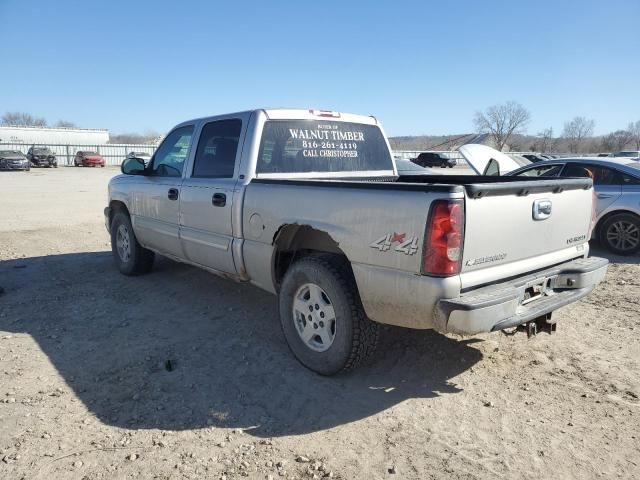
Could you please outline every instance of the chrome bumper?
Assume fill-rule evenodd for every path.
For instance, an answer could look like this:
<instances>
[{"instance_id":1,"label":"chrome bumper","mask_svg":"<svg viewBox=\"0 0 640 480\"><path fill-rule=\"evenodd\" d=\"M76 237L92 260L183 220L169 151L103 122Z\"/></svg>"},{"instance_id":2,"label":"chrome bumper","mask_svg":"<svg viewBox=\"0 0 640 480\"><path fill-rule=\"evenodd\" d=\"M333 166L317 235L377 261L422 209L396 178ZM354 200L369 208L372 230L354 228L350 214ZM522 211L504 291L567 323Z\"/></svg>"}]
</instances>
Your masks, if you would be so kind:
<instances>
[{"instance_id":1,"label":"chrome bumper","mask_svg":"<svg viewBox=\"0 0 640 480\"><path fill-rule=\"evenodd\" d=\"M590 293L606 275L608 260L596 257L573 260L535 273L516 278L504 283L479 288L452 299L442 299L436 305L436 315L439 324L444 326L447 332L466 334L473 334L504 329L520 325L576 301Z\"/></svg>"}]
</instances>

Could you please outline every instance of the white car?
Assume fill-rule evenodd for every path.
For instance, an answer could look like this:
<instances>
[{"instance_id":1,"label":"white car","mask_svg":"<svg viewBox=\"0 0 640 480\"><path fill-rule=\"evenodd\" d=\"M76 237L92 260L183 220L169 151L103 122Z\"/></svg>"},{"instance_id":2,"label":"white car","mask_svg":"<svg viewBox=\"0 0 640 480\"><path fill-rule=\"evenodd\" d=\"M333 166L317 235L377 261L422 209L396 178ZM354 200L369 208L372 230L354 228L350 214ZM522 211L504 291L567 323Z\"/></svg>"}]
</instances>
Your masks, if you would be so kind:
<instances>
[{"instance_id":1,"label":"white car","mask_svg":"<svg viewBox=\"0 0 640 480\"><path fill-rule=\"evenodd\" d=\"M614 152L613 157L620 158L627 158L636 160L640 160L640 151L621 151L616 153L615 154Z\"/></svg>"},{"instance_id":2,"label":"white car","mask_svg":"<svg viewBox=\"0 0 640 480\"><path fill-rule=\"evenodd\" d=\"M151 157L152 156L148 153L144 152L137 152L131 151L127 156L128 159L134 158L138 158L144 161L144 164L147 165Z\"/></svg>"}]
</instances>

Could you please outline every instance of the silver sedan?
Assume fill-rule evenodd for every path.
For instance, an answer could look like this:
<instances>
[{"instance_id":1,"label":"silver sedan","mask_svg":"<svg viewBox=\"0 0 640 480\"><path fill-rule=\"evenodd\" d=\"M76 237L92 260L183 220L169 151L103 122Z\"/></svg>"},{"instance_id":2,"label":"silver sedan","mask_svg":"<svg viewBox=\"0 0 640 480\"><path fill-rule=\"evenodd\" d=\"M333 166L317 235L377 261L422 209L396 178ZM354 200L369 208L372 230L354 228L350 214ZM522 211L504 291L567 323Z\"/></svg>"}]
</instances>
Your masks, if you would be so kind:
<instances>
[{"instance_id":1,"label":"silver sedan","mask_svg":"<svg viewBox=\"0 0 640 480\"><path fill-rule=\"evenodd\" d=\"M629 255L638 253L640 249L640 162L632 159L594 158L566 158L550 160L543 163L537 163L512 171L509 175L532 177L548 177L552 176L571 177L582 177L589 176L593 178L596 195L596 225L593 234L607 249L616 254Z\"/></svg>"}]
</instances>

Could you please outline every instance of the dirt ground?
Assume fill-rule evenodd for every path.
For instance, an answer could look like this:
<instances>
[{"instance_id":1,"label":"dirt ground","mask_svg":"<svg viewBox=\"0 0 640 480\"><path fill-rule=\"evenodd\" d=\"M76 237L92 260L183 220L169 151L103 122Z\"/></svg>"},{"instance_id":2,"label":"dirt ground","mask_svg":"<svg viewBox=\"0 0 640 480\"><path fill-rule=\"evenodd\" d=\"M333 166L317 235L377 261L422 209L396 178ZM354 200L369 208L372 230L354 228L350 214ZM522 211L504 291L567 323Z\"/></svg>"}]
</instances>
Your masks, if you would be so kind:
<instances>
[{"instance_id":1,"label":"dirt ground","mask_svg":"<svg viewBox=\"0 0 640 480\"><path fill-rule=\"evenodd\" d=\"M589 298L557 312L558 332L527 339L525 335L487 334L465 339L424 331L386 329L375 361L349 374L324 379L303 368L288 351L278 324L275 298L249 285L241 285L162 258L149 276L124 278L114 268L103 220L107 182L117 169L63 169L0 173L0 381L0 479L240 478L445 479L638 478L640 474L640 258L614 258L606 280Z\"/></svg>"}]
</instances>

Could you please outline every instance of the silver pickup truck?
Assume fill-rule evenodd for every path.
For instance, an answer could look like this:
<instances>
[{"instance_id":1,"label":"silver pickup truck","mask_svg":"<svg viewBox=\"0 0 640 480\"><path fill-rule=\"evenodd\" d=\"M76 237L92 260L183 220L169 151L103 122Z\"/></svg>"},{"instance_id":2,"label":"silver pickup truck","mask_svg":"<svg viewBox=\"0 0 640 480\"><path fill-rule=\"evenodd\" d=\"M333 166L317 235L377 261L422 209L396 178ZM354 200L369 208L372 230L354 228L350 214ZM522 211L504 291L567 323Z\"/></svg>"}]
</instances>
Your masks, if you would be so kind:
<instances>
[{"instance_id":1,"label":"silver pickup truck","mask_svg":"<svg viewBox=\"0 0 640 480\"><path fill-rule=\"evenodd\" d=\"M105 219L116 265L124 275L148 273L156 253L209 270L223 276L253 284L278 296L280 321L290 349L305 366L326 376L355 366L375 350L379 323L465 334L494 331L524 325L553 328L549 313L586 295L605 277L607 260L588 256L588 240L593 219L593 195L591 179L539 178L532 180L504 176L398 175L386 138L376 118L328 111L275 109L250 111L193 120L178 124L165 138L149 161L130 157L122 163L122 174L111 179Z\"/></svg>"}]
</instances>

